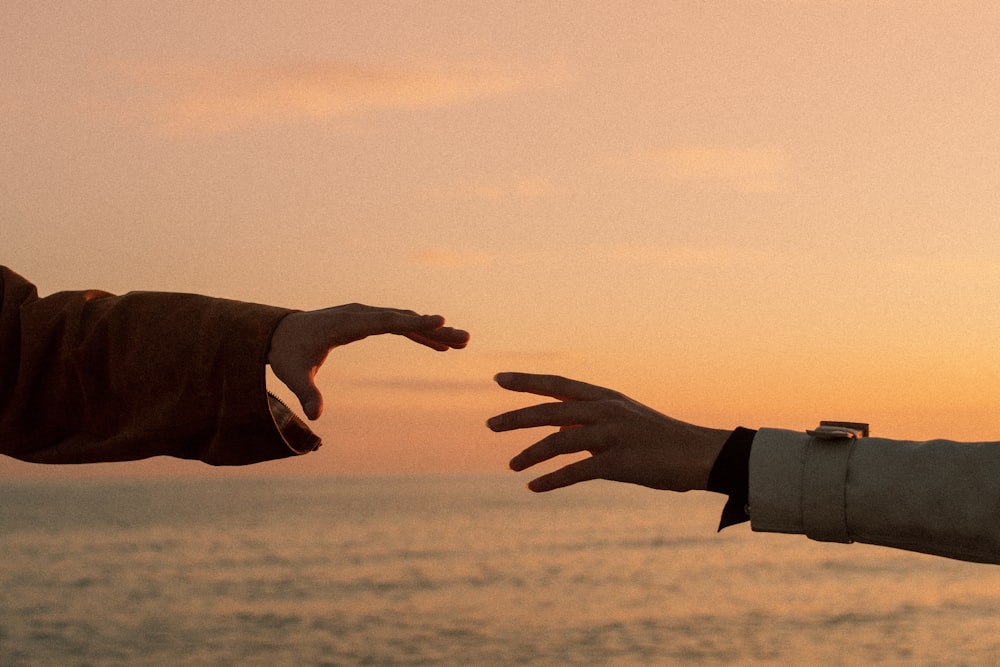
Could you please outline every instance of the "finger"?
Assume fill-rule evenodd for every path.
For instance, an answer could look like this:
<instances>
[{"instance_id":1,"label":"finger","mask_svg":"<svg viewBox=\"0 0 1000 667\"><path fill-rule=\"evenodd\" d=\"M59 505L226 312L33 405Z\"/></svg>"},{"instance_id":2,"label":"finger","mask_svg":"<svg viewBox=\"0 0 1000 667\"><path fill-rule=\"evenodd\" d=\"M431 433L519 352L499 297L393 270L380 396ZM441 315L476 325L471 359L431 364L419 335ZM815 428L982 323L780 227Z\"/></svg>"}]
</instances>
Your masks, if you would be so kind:
<instances>
[{"instance_id":1,"label":"finger","mask_svg":"<svg viewBox=\"0 0 1000 667\"><path fill-rule=\"evenodd\" d=\"M370 325L375 333L395 333L404 334L414 332L427 332L443 328L445 321L444 317L437 315L422 315L389 309L381 309L375 312L365 313L358 313L359 317L365 317L371 320L372 324Z\"/></svg>"},{"instance_id":2,"label":"finger","mask_svg":"<svg viewBox=\"0 0 1000 667\"><path fill-rule=\"evenodd\" d=\"M384 312L391 312L409 315L418 315L418 312L408 309L404 309L376 306L372 306L355 302L326 308L325 311L331 312L357 314L376 314Z\"/></svg>"},{"instance_id":3,"label":"finger","mask_svg":"<svg viewBox=\"0 0 1000 667\"><path fill-rule=\"evenodd\" d=\"M439 351L445 351L451 349L461 349L467 346L470 339L469 333L463 330L455 329L448 327L443 327L423 332L411 333L403 334L408 338L418 343Z\"/></svg>"},{"instance_id":4,"label":"finger","mask_svg":"<svg viewBox=\"0 0 1000 667\"><path fill-rule=\"evenodd\" d=\"M528 489L534 492L544 492L566 487L577 483L601 478L599 465L595 461L593 456L570 464L553 472L539 477L528 483Z\"/></svg>"},{"instance_id":5,"label":"finger","mask_svg":"<svg viewBox=\"0 0 1000 667\"><path fill-rule=\"evenodd\" d=\"M487 426L495 432L500 432L542 426L574 426L592 423L605 414L601 403L572 401L541 404L504 413L490 418L487 422Z\"/></svg>"},{"instance_id":6,"label":"finger","mask_svg":"<svg viewBox=\"0 0 1000 667\"><path fill-rule=\"evenodd\" d=\"M450 327L440 327L440 328L428 331L424 335L430 338L444 342L453 347L463 347L468 344L471 337L468 331L463 330Z\"/></svg>"},{"instance_id":7,"label":"finger","mask_svg":"<svg viewBox=\"0 0 1000 667\"><path fill-rule=\"evenodd\" d=\"M592 450L593 447L599 444L596 440L593 430L589 428L570 428L552 434L533 444L511 459L509 466L513 471L522 471L530 467L558 456Z\"/></svg>"},{"instance_id":8,"label":"finger","mask_svg":"<svg viewBox=\"0 0 1000 667\"><path fill-rule=\"evenodd\" d=\"M326 312L335 313L341 315L369 315L377 317L391 317L395 315L403 316L399 321L405 321L405 318L426 318L427 327L421 324L418 328L439 329L443 331L461 332L450 327L444 327L445 317L438 315L423 315L411 310L386 307L379 307L356 303L352 303L325 309Z\"/></svg>"},{"instance_id":9,"label":"finger","mask_svg":"<svg viewBox=\"0 0 1000 667\"><path fill-rule=\"evenodd\" d=\"M431 330L442 327L444 319L436 315L416 315L384 309L371 312L337 313L337 318L331 328L336 337L336 343L342 344L346 341L357 341L372 335L389 334L405 334Z\"/></svg>"},{"instance_id":10,"label":"finger","mask_svg":"<svg viewBox=\"0 0 1000 667\"><path fill-rule=\"evenodd\" d=\"M405 337L419 344L440 352L446 351L453 348L449 345L417 334L404 334Z\"/></svg>"},{"instance_id":11,"label":"finger","mask_svg":"<svg viewBox=\"0 0 1000 667\"><path fill-rule=\"evenodd\" d=\"M405 335L412 333L425 332L430 340L437 341L428 345L437 349L440 343L446 343L446 349L463 347L468 343L469 335L466 331L444 326L445 320L441 315L421 315L411 310L373 306L357 303L351 303L318 311L333 317L341 333L352 336L352 340L359 340L370 335L389 333Z\"/></svg>"},{"instance_id":12,"label":"finger","mask_svg":"<svg viewBox=\"0 0 1000 667\"><path fill-rule=\"evenodd\" d=\"M561 400L594 400L619 395L615 391L594 385L554 375L506 372L495 375L494 379L501 387L513 391L530 393L557 398Z\"/></svg>"}]
</instances>

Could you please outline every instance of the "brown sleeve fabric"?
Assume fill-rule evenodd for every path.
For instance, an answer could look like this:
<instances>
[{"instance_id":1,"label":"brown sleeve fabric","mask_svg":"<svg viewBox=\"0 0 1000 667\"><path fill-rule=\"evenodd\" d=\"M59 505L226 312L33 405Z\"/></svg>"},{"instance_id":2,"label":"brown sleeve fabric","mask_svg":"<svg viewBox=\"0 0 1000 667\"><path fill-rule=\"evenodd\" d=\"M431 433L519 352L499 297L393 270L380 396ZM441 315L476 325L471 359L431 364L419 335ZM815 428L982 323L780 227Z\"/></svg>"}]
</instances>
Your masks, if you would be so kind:
<instances>
[{"instance_id":1,"label":"brown sleeve fabric","mask_svg":"<svg viewBox=\"0 0 1000 667\"><path fill-rule=\"evenodd\" d=\"M63 292L39 299L35 286L7 268L0 269L0 452L27 461L43 463L74 463L133 460L161 455L200 460L213 465L241 465L279 458L317 448L316 436L292 446L285 440L270 410L264 372L271 334L288 309L188 294L136 292L118 296L98 291Z\"/></svg>"}]
</instances>

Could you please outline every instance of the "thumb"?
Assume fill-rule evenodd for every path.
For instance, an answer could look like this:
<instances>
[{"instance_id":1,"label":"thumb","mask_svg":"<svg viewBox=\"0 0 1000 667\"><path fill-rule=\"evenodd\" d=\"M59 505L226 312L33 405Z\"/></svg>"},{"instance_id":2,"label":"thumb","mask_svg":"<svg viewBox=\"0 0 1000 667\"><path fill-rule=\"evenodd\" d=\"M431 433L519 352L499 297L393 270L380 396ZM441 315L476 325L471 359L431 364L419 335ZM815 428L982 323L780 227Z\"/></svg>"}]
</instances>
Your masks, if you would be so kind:
<instances>
[{"instance_id":1,"label":"thumb","mask_svg":"<svg viewBox=\"0 0 1000 667\"><path fill-rule=\"evenodd\" d=\"M322 415L324 403L322 395L315 383L312 376L309 375L292 384L288 384L289 388L296 395L305 414L309 420L316 420Z\"/></svg>"}]
</instances>

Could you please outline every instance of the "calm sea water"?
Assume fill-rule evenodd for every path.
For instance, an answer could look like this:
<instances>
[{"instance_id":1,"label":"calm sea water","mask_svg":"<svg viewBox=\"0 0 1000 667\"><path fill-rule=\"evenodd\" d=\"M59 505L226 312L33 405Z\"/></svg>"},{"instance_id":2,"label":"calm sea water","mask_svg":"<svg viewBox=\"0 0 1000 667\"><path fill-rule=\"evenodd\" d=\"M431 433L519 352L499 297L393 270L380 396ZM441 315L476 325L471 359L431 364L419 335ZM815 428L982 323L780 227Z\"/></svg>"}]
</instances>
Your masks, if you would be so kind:
<instances>
[{"instance_id":1,"label":"calm sea water","mask_svg":"<svg viewBox=\"0 0 1000 667\"><path fill-rule=\"evenodd\" d=\"M605 483L593 483L551 494L531 495L514 474L507 476L451 476L307 479L213 479L174 481L5 482L0 491L0 665L514 665L995 664L1000 657L1000 569L859 545L822 545L801 537L756 535L744 527L713 533L720 500L707 494L676 495Z\"/></svg>"}]
</instances>

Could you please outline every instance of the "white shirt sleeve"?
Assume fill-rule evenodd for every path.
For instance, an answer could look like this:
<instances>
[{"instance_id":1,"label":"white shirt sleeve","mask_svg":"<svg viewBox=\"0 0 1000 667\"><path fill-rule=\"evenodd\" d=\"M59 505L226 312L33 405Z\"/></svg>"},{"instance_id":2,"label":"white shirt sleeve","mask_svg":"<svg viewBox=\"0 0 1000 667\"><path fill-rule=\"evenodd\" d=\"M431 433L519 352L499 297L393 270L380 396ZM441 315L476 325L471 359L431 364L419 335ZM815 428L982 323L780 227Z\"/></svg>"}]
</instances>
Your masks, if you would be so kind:
<instances>
[{"instance_id":1,"label":"white shirt sleeve","mask_svg":"<svg viewBox=\"0 0 1000 667\"><path fill-rule=\"evenodd\" d=\"M1000 563L1000 442L963 443L940 440L920 442L872 438L823 440L802 433L775 429L761 429L755 437L750 458L749 505L753 531L805 534L820 541L863 542L979 562Z\"/></svg>"}]
</instances>

